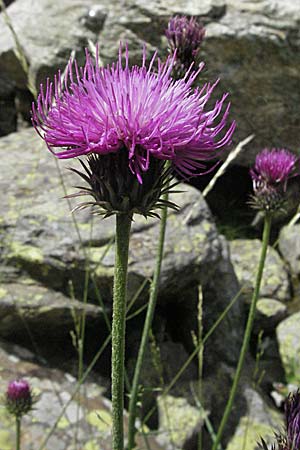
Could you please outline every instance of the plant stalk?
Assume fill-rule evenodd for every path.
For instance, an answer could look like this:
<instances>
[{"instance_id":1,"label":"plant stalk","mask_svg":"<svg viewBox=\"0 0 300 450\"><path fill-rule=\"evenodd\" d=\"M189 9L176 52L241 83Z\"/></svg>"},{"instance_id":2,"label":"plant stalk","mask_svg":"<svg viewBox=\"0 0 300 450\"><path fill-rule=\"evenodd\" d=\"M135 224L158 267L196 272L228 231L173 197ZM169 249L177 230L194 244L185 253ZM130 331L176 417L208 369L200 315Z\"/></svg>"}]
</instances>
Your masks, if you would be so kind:
<instances>
[{"instance_id":1,"label":"plant stalk","mask_svg":"<svg viewBox=\"0 0 300 450\"><path fill-rule=\"evenodd\" d=\"M124 405L124 370L125 348L125 327L126 305L127 275L129 242L132 217L125 214L116 214L115 262L113 296L112 342L112 423L112 450L124 450L124 444L123 415Z\"/></svg>"},{"instance_id":2,"label":"plant stalk","mask_svg":"<svg viewBox=\"0 0 300 450\"><path fill-rule=\"evenodd\" d=\"M16 450L20 450L21 448L21 417L17 416L16 417Z\"/></svg>"},{"instance_id":3,"label":"plant stalk","mask_svg":"<svg viewBox=\"0 0 300 450\"><path fill-rule=\"evenodd\" d=\"M265 216L261 253L256 278L255 287L252 298L246 326L241 350L238 363L228 401L218 430L217 435L212 447L212 450L217 450L221 440L223 433L225 427L232 409L237 389L249 344L255 316L257 302L259 294L263 271L266 257L270 234L272 217L271 214L266 213Z\"/></svg>"},{"instance_id":4,"label":"plant stalk","mask_svg":"<svg viewBox=\"0 0 300 450\"><path fill-rule=\"evenodd\" d=\"M140 345L133 379L129 407L128 438L128 450L133 450L135 446L135 435L136 431L135 427L135 423L137 412L137 406L139 383L142 366L147 347L151 327L157 299L163 254L167 217L167 207L165 206L162 211L161 217L159 238L154 275L150 289L150 296ZM163 200L168 200L168 193L164 193Z\"/></svg>"}]
</instances>

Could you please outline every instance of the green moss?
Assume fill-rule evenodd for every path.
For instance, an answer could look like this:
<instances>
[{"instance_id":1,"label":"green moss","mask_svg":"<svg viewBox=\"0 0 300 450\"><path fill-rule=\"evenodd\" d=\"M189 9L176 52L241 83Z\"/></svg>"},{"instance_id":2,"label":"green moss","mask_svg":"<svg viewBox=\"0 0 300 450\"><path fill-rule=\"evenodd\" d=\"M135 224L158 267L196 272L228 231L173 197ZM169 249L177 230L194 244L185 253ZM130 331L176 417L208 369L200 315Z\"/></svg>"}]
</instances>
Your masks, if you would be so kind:
<instances>
[{"instance_id":1,"label":"green moss","mask_svg":"<svg viewBox=\"0 0 300 450\"><path fill-rule=\"evenodd\" d=\"M12 450L14 445L14 444L11 433L9 431L5 430L0 430L0 446L1 450Z\"/></svg>"},{"instance_id":2,"label":"green moss","mask_svg":"<svg viewBox=\"0 0 300 450\"><path fill-rule=\"evenodd\" d=\"M238 428L235 434L227 446L226 450L257 450L257 444L262 436L266 440L267 436L273 436L273 429L269 426L256 421L246 417L242 417L239 424Z\"/></svg>"},{"instance_id":3,"label":"green moss","mask_svg":"<svg viewBox=\"0 0 300 450\"><path fill-rule=\"evenodd\" d=\"M70 424L70 423L66 417L64 415L59 421L57 424L57 426L59 429L63 429L67 428Z\"/></svg>"},{"instance_id":4,"label":"green moss","mask_svg":"<svg viewBox=\"0 0 300 450\"><path fill-rule=\"evenodd\" d=\"M11 258L15 258L21 260L25 260L31 263L35 263L42 264L44 260L43 254L42 254L41 250L37 247L32 246L28 245L24 245L17 242L12 242L10 245L10 250L9 257Z\"/></svg>"},{"instance_id":5,"label":"green moss","mask_svg":"<svg viewBox=\"0 0 300 450\"><path fill-rule=\"evenodd\" d=\"M99 448L99 444L96 440L92 440L92 441L87 442L84 447L83 450L98 450Z\"/></svg>"},{"instance_id":6,"label":"green moss","mask_svg":"<svg viewBox=\"0 0 300 450\"><path fill-rule=\"evenodd\" d=\"M3 288L0 287L0 299L5 297L7 293L7 290Z\"/></svg>"},{"instance_id":7,"label":"green moss","mask_svg":"<svg viewBox=\"0 0 300 450\"><path fill-rule=\"evenodd\" d=\"M110 432L112 424L112 417L110 413L106 410L102 410L98 409L100 410L95 410L91 412L87 415L87 419L86 419L89 424L96 427L100 432Z\"/></svg>"}]
</instances>

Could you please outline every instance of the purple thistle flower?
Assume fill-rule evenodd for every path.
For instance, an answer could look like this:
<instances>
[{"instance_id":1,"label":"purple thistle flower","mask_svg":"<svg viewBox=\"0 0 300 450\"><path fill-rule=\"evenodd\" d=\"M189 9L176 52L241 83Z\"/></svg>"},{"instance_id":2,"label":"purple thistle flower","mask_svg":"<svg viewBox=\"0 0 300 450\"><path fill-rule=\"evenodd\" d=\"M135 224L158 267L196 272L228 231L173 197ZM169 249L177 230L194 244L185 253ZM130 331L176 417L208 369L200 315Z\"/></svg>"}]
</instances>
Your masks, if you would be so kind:
<instances>
[{"instance_id":1,"label":"purple thistle flower","mask_svg":"<svg viewBox=\"0 0 300 450\"><path fill-rule=\"evenodd\" d=\"M165 33L168 41L171 52L176 52L176 62L180 69L187 70L192 64L199 65L199 54L201 45L205 35L205 30L202 24L201 24L193 17L189 19L185 16L175 16L169 21L167 29Z\"/></svg>"},{"instance_id":2,"label":"purple thistle flower","mask_svg":"<svg viewBox=\"0 0 300 450\"><path fill-rule=\"evenodd\" d=\"M296 393L292 394L290 393L286 401L285 406L285 410L286 426L287 434L286 438L287 444L286 450L295 450L300 449L300 393L299 389Z\"/></svg>"},{"instance_id":3,"label":"purple thistle flower","mask_svg":"<svg viewBox=\"0 0 300 450\"><path fill-rule=\"evenodd\" d=\"M249 171L253 182L254 196L252 204L255 208L271 211L278 209L282 206L284 199L284 194L286 190L288 179L297 174L295 168L297 157L287 150L283 149L273 149L271 150L265 149L257 155L254 168Z\"/></svg>"},{"instance_id":4,"label":"purple thistle flower","mask_svg":"<svg viewBox=\"0 0 300 450\"><path fill-rule=\"evenodd\" d=\"M235 126L233 121L225 132L230 104L222 115L222 109L228 94L224 94L215 104L211 110L204 110L217 83L204 85L201 89L192 90L191 86L199 72L188 71L183 79L174 82L171 76L175 58L168 58L165 64L158 63L158 72L153 71L155 54L147 68L145 62L145 49L141 66L128 67L128 52L126 48L125 68L122 67L120 47L119 61L110 67L100 68L97 59L94 67L90 54L86 53L86 65L79 69L75 60L75 74L73 74L73 65L70 61L64 83L59 73L55 78L54 84L47 80L46 89L42 86L37 102L37 106L33 105L32 114L33 124L52 152L59 158L69 158L92 154L105 155L120 152L127 153L129 169L142 184L143 174L148 171L151 159L168 160L172 162L175 169L186 177L198 175L205 169L205 162L216 158L224 147L230 143Z\"/></svg>"},{"instance_id":5,"label":"purple thistle flower","mask_svg":"<svg viewBox=\"0 0 300 450\"><path fill-rule=\"evenodd\" d=\"M33 401L32 393L30 387L29 383L25 380L14 380L9 383L6 393L6 408L8 412L16 417L20 417L28 413L32 409Z\"/></svg>"},{"instance_id":6,"label":"purple thistle flower","mask_svg":"<svg viewBox=\"0 0 300 450\"><path fill-rule=\"evenodd\" d=\"M275 433L276 442L271 446L270 450L300 450L300 391L298 390L294 393L290 393L285 403L285 430L281 433ZM264 450L268 450L268 447L263 438L258 447Z\"/></svg>"}]
</instances>

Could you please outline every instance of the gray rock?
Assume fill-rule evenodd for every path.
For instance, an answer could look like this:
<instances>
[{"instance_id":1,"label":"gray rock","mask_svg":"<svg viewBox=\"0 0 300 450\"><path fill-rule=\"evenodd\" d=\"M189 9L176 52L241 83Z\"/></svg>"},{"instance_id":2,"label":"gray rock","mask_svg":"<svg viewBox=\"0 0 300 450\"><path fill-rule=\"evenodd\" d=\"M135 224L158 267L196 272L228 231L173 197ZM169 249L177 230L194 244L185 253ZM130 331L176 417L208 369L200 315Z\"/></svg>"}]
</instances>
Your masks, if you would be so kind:
<instances>
[{"instance_id":1,"label":"gray rock","mask_svg":"<svg viewBox=\"0 0 300 450\"><path fill-rule=\"evenodd\" d=\"M284 368L286 376L286 380L289 382L294 382L299 379L300 373L300 327L299 329L300 312L298 312L293 314L279 324L277 328L277 338L281 359L282 364Z\"/></svg>"},{"instance_id":2,"label":"gray rock","mask_svg":"<svg viewBox=\"0 0 300 450\"><path fill-rule=\"evenodd\" d=\"M282 255L285 261L289 264L291 271L294 276L299 276L300 272L300 238L299 240L300 225L298 224L291 226L287 226L283 228L280 233L279 240L279 248Z\"/></svg>"},{"instance_id":3,"label":"gray rock","mask_svg":"<svg viewBox=\"0 0 300 450\"><path fill-rule=\"evenodd\" d=\"M279 413L269 407L259 392L248 386L246 386L244 390L244 395L247 405L246 410L240 419L234 435L227 445L226 450L241 450L242 447L245 450L255 450L258 448L257 444L262 436L267 443L274 443L274 430L280 430L282 426L282 420Z\"/></svg>"},{"instance_id":4,"label":"gray rock","mask_svg":"<svg viewBox=\"0 0 300 450\"><path fill-rule=\"evenodd\" d=\"M268 298L260 298L257 303L257 308L254 327L254 331L257 333L261 331L268 333L273 332L278 324L287 316L287 306L284 304L276 300Z\"/></svg>"},{"instance_id":5,"label":"gray rock","mask_svg":"<svg viewBox=\"0 0 300 450\"><path fill-rule=\"evenodd\" d=\"M64 185L69 193L75 190L69 186L78 184L79 180L69 171L65 170L66 164L59 162L60 170L56 167L56 162L32 129L2 138L0 142L0 152L5 155L4 161L5 167L0 180L3 218L0 227L0 237L3 266L6 267L6 281L14 281L24 273L52 288L59 290L69 295L71 282L77 299L82 299L83 293L87 258L90 265L91 277L94 281L90 281L89 301L96 301L95 282L100 282L102 299L109 305L111 301L114 258L113 256L114 218L102 220L98 217L92 220L88 210L76 213L74 217L70 212L67 200L63 199L64 190L60 180L60 173L63 177ZM214 272L216 263L222 259L220 241L210 213L199 192L189 186L183 186L183 192L170 198L182 207L179 212L170 212L166 236L165 253L160 289L161 298L167 298L179 292L183 288L199 282L207 282ZM159 230L159 221L136 217L131 238L129 261L129 299L133 295L144 280L152 277L156 250L153 243L157 242ZM184 219L197 201L199 206L192 212L189 223L185 224ZM141 298L146 298L148 290L144 289ZM77 161L70 161L67 166L77 164Z\"/></svg>"},{"instance_id":6,"label":"gray rock","mask_svg":"<svg viewBox=\"0 0 300 450\"><path fill-rule=\"evenodd\" d=\"M238 239L230 242L230 249L232 262L239 281L243 289L243 294L250 298L254 290L255 278L261 251L261 241L257 240ZM272 298L281 301L286 301L290 299L290 288L288 272L278 253L273 248L269 247L266 259L260 293L260 297Z\"/></svg>"},{"instance_id":7,"label":"gray rock","mask_svg":"<svg viewBox=\"0 0 300 450\"><path fill-rule=\"evenodd\" d=\"M200 410L197 407L190 405L186 398L182 397L175 397L171 395L158 396L159 426L157 440L167 450L178 450L194 448L193 441L195 444L196 437L201 428L203 421Z\"/></svg>"},{"instance_id":8,"label":"gray rock","mask_svg":"<svg viewBox=\"0 0 300 450\"><path fill-rule=\"evenodd\" d=\"M16 283L2 283L0 289L0 337L23 341L25 337L39 341L42 337L46 340L57 338L68 337L70 332L74 331L76 322L85 314L87 327L96 330L103 326L103 314L101 308L97 306L80 302L67 297L62 294L38 285L33 280L27 279L22 282Z\"/></svg>"},{"instance_id":9,"label":"gray rock","mask_svg":"<svg viewBox=\"0 0 300 450\"><path fill-rule=\"evenodd\" d=\"M17 130L17 115L15 101L15 95L14 88L11 82L6 77L0 76L0 137Z\"/></svg>"},{"instance_id":10,"label":"gray rock","mask_svg":"<svg viewBox=\"0 0 300 450\"><path fill-rule=\"evenodd\" d=\"M96 374L90 375L80 391L80 397L75 397L76 379L68 373L61 370L38 365L35 361L34 356L24 349L1 342L0 347L0 392L4 394L10 381L19 378L25 379L29 382L37 401L32 412L22 418L23 431L22 436L22 449L31 450L39 447L42 443L50 429L59 417L63 407L66 405L65 413L59 421L47 444L47 450L74 450L74 440L77 435L77 446L82 449L89 449L100 448L104 450L111 450L111 403L104 395L108 382ZM4 408L0 408L0 450L9 450L15 447L15 420L8 415ZM151 450L164 450L152 436L148 436ZM143 445L142 439L138 438L138 445L141 449ZM127 428L127 417L125 413L125 426Z\"/></svg>"}]
</instances>

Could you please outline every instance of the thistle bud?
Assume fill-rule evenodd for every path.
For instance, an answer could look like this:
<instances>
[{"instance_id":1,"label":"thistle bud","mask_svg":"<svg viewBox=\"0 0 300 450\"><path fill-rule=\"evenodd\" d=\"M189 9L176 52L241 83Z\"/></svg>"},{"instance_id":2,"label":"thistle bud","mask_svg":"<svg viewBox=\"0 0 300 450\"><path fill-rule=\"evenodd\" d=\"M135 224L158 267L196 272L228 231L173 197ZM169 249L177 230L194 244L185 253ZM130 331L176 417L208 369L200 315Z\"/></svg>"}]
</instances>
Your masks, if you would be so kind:
<instances>
[{"instance_id":1,"label":"thistle bud","mask_svg":"<svg viewBox=\"0 0 300 450\"><path fill-rule=\"evenodd\" d=\"M265 149L257 155L254 168L249 171L253 182L254 197L253 195L250 203L253 208L268 212L273 212L282 208L286 197L286 191L288 180L292 177L299 174L296 168L297 157L287 150L283 149L273 149L271 150Z\"/></svg>"},{"instance_id":2,"label":"thistle bud","mask_svg":"<svg viewBox=\"0 0 300 450\"><path fill-rule=\"evenodd\" d=\"M33 399L31 390L28 382L24 380L14 380L9 383L6 393L5 405L8 412L15 417L20 418L27 413L32 410L33 403Z\"/></svg>"},{"instance_id":3,"label":"thistle bud","mask_svg":"<svg viewBox=\"0 0 300 450\"><path fill-rule=\"evenodd\" d=\"M172 53L176 51L175 71L180 78L190 67L193 63L197 67L200 62L200 48L205 35L205 29L201 23L200 23L193 17L189 19L185 16L175 16L169 21L167 29L165 33L168 40L169 48Z\"/></svg>"}]
</instances>

